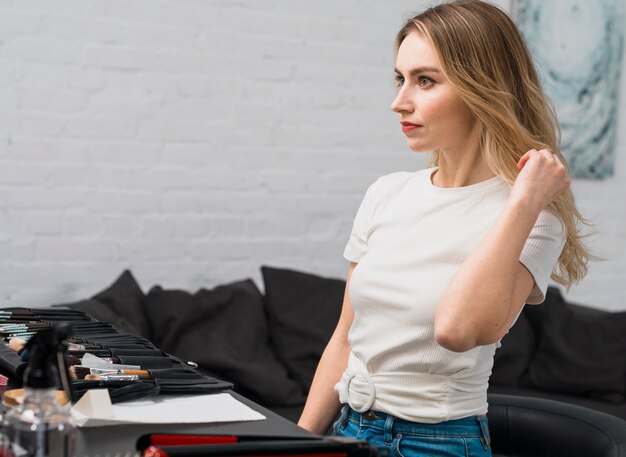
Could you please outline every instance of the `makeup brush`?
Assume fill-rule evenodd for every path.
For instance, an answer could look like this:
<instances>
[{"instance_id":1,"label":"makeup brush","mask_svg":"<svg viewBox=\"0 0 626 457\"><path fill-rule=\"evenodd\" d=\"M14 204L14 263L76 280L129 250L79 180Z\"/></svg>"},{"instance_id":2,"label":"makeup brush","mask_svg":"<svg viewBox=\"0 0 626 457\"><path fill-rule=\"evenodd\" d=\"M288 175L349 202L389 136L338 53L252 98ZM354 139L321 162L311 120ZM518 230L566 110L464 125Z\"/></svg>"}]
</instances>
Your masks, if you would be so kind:
<instances>
[{"instance_id":1,"label":"makeup brush","mask_svg":"<svg viewBox=\"0 0 626 457\"><path fill-rule=\"evenodd\" d=\"M85 376L84 380L87 381L141 381L140 377L136 375L126 375L116 374L104 375L106 374L100 375L96 375L90 374Z\"/></svg>"},{"instance_id":2,"label":"makeup brush","mask_svg":"<svg viewBox=\"0 0 626 457\"><path fill-rule=\"evenodd\" d=\"M45 329L50 328L50 325L42 323L36 322L29 322L8 320L0 320L0 327L4 329L5 328L14 328L16 327L34 329Z\"/></svg>"},{"instance_id":3,"label":"makeup brush","mask_svg":"<svg viewBox=\"0 0 626 457\"><path fill-rule=\"evenodd\" d=\"M18 353L23 349L26 343L27 342L23 339L15 337L16 338L10 338L8 342L8 347L14 351Z\"/></svg>"},{"instance_id":4,"label":"makeup brush","mask_svg":"<svg viewBox=\"0 0 626 457\"><path fill-rule=\"evenodd\" d=\"M123 370L92 368L81 366L70 366L70 376L74 376L78 379L94 380L91 376L98 376L102 377L106 375L110 380L112 376L136 376L140 379L151 379L151 373L146 370Z\"/></svg>"}]
</instances>

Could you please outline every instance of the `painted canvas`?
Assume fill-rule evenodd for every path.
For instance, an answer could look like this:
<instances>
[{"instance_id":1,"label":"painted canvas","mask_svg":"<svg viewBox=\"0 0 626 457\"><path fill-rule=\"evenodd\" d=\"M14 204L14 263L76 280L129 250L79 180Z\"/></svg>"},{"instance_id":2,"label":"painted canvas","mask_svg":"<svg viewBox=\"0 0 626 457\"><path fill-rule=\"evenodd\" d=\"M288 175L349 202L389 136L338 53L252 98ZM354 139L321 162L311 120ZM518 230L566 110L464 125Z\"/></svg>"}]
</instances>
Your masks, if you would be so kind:
<instances>
[{"instance_id":1,"label":"painted canvas","mask_svg":"<svg viewBox=\"0 0 626 457\"><path fill-rule=\"evenodd\" d=\"M616 143L617 116L619 104L619 89L624 49L624 6L625 0L515 0L514 5L514 14L535 59L544 89L555 106L562 130L561 148L568 161L572 176L599 179L613 175Z\"/></svg>"}]
</instances>

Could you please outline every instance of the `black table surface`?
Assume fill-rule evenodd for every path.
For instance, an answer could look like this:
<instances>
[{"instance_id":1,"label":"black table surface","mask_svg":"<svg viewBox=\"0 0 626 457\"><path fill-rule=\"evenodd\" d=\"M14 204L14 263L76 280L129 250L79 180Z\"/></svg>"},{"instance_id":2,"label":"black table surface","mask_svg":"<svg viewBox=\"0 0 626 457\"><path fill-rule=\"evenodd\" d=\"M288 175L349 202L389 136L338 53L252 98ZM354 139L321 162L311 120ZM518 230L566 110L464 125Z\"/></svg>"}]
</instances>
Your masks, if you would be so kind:
<instances>
[{"instance_id":1,"label":"black table surface","mask_svg":"<svg viewBox=\"0 0 626 457\"><path fill-rule=\"evenodd\" d=\"M265 408L234 392L228 391L233 397L265 416L266 420L256 421L215 423L205 424L144 424L78 428L75 457L131 457L136 455L136 441L142 435L150 433L182 433L217 434L247 436L260 436L305 439L309 438L313 439L319 437L306 431L295 424Z\"/></svg>"}]
</instances>

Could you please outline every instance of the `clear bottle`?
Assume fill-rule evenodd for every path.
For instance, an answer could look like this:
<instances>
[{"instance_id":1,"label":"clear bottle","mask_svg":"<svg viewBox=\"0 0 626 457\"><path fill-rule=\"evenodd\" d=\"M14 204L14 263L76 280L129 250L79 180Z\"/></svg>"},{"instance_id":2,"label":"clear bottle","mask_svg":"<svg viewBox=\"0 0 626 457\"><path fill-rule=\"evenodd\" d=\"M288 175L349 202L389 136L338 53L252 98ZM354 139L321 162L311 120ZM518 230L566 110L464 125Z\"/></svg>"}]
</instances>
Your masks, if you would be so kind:
<instances>
[{"instance_id":1,"label":"clear bottle","mask_svg":"<svg viewBox=\"0 0 626 457\"><path fill-rule=\"evenodd\" d=\"M7 442L7 449L5 455L19 457L74 457L75 426L68 409L61 406L56 398L56 367L53 361L57 349L55 340L44 333L31 344L29 365L25 373L25 385L23 401L4 415L3 429Z\"/></svg>"},{"instance_id":2,"label":"clear bottle","mask_svg":"<svg viewBox=\"0 0 626 457\"><path fill-rule=\"evenodd\" d=\"M26 388L23 403L6 413L4 419L4 429L11 453L17 457L72 457L74 453L75 426L69 412L58 404L55 388Z\"/></svg>"}]
</instances>

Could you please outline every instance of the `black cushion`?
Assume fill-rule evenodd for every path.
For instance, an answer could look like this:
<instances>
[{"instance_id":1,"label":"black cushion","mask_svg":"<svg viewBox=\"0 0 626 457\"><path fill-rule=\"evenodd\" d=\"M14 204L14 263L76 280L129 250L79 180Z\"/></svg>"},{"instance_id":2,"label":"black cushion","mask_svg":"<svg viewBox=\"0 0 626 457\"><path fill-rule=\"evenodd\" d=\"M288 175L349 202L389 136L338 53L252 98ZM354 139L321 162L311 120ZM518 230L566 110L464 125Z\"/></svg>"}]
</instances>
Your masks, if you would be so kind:
<instances>
[{"instance_id":1,"label":"black cushion","mask_svg":"<svg viewBox=\"0 0 626 457\"><path fill-rule=\"evenodd\" d=\"M524 312L522 312L513 326L501 341L501 347L496 350L494 360L494 364L490 380L490 384L509 386L513 387L519 385L520 379L527 371L533 356L536 347L534 331L527 318Z\"/></svg>"},{"instance_id":2,"label":"black cushion","mask_svg":"<svg viewBox=\"0 0 626 457\"><path fill-rule=\"evenodd\" d=\"M530 364L526 383L531 387L564 393L583 395L616 403L624 401L626 396L626 330L626 312L612 313L607 312L589 313L577 312L575 308L565 302L560 294L553 291L549 303L541 306L541 310L536 310L528 315L542 329L536 354Z\"/></svg>"},{"instance_id":3,"label":"black cushion","mask_svg":"<svg viewBox=\"0 0 626 457\"><path fill-rule=\"evenodd\" d=\"M342 280L322 277L292 270L263 266L261 270L263 275L265 290L265 301L272 338L278 354L291 375L305 392L309 390L313 376L322 353L336 326L340 315L346 282Z\"/></svg>"},{"instance_id":4,"label":"black cushion","mask_svg":"<svg viewBox=\"0 0 626 457\"><path fill-rule=\"evenodd\" d=\"M165 290L158 286L151 289L146 298L146 308L149 314L151 340L161 349L176 356L196 362L201 370L207 374L233 382L237 391L260 403L268 405L290 405L302 403L306 398L294 380L290 379L285 368L278 359L270 343L269 331L260 292L250 279L219 286L211 290L201 289L194 294L179 290Z\"/></svg>"},{"instance_id":5,"label":"black cushion","mask_svg":"<svg viewBox=\"0 0 626 457\"><path fill-rule=\"evenodd\" d=\"M108 322L122 332L141 336L145 338L149 338L148 322L145 314L144 303L145 295L130 271L125 270L114 282L111 286L89 299L63 305L83 312L97 320Z\"/></svg>"}]
</instances>

